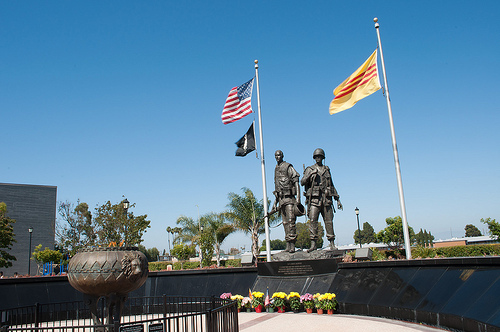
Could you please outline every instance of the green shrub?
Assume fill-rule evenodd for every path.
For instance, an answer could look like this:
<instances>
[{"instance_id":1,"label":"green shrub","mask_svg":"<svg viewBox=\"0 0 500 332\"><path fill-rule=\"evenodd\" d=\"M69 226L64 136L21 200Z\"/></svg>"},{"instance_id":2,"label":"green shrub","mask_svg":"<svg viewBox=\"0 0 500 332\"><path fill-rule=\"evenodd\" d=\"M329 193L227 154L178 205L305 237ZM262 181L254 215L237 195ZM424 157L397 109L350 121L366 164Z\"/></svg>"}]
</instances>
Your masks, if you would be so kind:
<instances>
[{"instance_id":1,"label":"green shrub","mask_svg":"<svg viewBox=\"0 0 500 332\"><path fill-rule=\"evenodd\" d=\"M451 247L435 248L436 254L443 257L459 257L482 256L495 256L500 255L500 244L487 244L483 245L479 245L457 246Z\"/></svg>"},{"instance_id":2,"label":"green shrub","mask_svg":"<svg viewBox=\"0 0 500 332\"><path fill-rule=\"evenodd\" d=\"M431 247L427 247L421 246L420 245L410 251L412 251L412 257L417 258L433 258L437 256L436 249L435 249Z\"/></svg>"},{"instance_id":3,"label":"green shrub","mask_svg":"<svg viewBox=\"0 0 500 332\"><path fill-rule=\"evenodd\" d=\"M372 260L377 261L382 260L386 260L387 258L385 254L386 253L382 251L377 248L373 248L372 253Z\"/></svg>"},{"instance_id":4,"label":"green shrub","mask_svg":"<svg viewBox=\"0 0 500 332\"><path fill-rule=\"evenodd\" d=\"M168 265L171 265L174 264L170 261L162 261L160 262L150 262L148 263L149 269L149 271L155 271L166 270Z\"/></svg>"},{"instance_id":5,"label":"green shrub","mask_svg":"<svg viewBox=\"0 0 500 332\"><path fill-rule=\"evenodd\" d=\"M226 259L224 266L227 267L241 267L241 259L228 259L227 261Z\"/></svg>"},{"instance_id":6,"label":"green shrub","mask_svg":"<svg viewBox=\"0 0 500 332\"><path fill-rule=\"evenodd\" d=\"M173 268L174 270L178 270L185 269L183 270L190 269L194 269L199 268L200 264L200 262L196 262L187 261L183 262L176 262L173 264Z\"/></svg>"}]
</instances>

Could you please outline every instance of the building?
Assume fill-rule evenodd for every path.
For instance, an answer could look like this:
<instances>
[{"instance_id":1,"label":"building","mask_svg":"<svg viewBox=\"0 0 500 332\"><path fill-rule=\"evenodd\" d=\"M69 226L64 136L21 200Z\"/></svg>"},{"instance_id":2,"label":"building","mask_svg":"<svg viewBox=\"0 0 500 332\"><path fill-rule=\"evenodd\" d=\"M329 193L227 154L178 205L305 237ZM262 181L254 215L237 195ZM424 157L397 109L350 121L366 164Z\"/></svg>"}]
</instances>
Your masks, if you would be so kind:
<instances>
[{"instance_id":1,"label":"building","mask_svg":"<svg viewBox=\"0 0 500 332\"><path fill-rule=\"evenodd\" d=\"M486 236L467 237L461 238L455 238L444 240L436 240L432 243L434 248L446 247L459 246L470 245L489 244L498 243L499 241L495 239L490 236L486 235Z\"/></svg>"},{"instance_id":2,"label":"building","mask_svg":"<svg viewBox=\"0 0 500 332\"><path fill-rule=\"evenodd\" d=\"M30 267L29 275L35 275L37 272L37 267L34 261L29 262L29 258L37 245L42 244L42 249L46 247L54 250L55 236L56 202L57 194L57 187L52 186L13 184L0 183L0 202L6 203L9 217L16 220L14 226L15 242L10 252L17 260L13 262L13 266L9 268L1 268L5 276L12 276L16 272L20 275L28 275L28 267ZM30 236L29 229L33 230ZM31 248L30 245L30 238L31 236Z\"/></svg>"}]
</instances>

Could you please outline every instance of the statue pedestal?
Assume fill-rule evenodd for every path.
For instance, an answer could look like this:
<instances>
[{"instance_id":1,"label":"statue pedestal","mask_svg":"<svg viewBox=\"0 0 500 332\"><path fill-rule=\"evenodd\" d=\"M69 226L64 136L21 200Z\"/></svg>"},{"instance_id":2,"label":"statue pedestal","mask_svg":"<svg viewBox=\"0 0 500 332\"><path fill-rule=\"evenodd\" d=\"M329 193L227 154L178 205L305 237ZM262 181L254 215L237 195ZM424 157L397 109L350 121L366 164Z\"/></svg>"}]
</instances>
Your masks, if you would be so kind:
<instances>
[{"instance_id":1,"label":"statue pedestal","mask_svg":"<svg viewBox=\"0 0 500 332\"><path fill-rule=\"evenodd\" d=\"M343 256L343 252L339 250L315 250L309 253L304 250L300 250L293 253L283 252L285 251L272 255L272 261L280 261L303 260L311 260L332 259L336 259Z\"/></svg>"},{"instance_id":2,"label":"statue pedestal","mask_svg":"<svg viewBox=\"0 0 500 332\"><path fill-rule=\"evenodd\" d=\"M329 292L329 289L338 271L338 263L342 261L342 252L335 250L317 250L310 253L303 251L298 251L294 253L281 252L273 256L273 262L263 262L257 264L258 272L258 277L254 284L252 289L260 291L265 291L268 287L270 294L280 291L288 293L292 291L302 294L308 292L313 294Z\"/></svg>"}]
</instances>

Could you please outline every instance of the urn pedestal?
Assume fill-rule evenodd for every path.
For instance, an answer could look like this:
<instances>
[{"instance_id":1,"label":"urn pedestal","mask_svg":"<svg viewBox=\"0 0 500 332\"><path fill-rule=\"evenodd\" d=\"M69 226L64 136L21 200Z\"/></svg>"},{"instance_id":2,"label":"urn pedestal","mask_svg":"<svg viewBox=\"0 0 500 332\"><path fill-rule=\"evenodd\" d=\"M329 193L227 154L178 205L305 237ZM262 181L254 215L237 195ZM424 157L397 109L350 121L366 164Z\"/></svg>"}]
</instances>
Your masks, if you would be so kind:
<instances>
[{"instance_id":1,"label":"urn pedestal","mask_svg":"<svg viewBox=\"0 0 500 332\"><path fill-rule=\"evenodd\" d=\"M110 324L114 321L120 321L123 304L127 300L128 293L142 286L146 280L148 275L148 263L144 254L138 251L136 247L93 247L79 250L77 254L70 260L68 267L68 279L70 284L76 289L84 294L85 302L90 308L95 324ZM97 312L97 303L101 297L105 297L106 308L105 321L99 319Z\"/></svg>"}]
</instances>

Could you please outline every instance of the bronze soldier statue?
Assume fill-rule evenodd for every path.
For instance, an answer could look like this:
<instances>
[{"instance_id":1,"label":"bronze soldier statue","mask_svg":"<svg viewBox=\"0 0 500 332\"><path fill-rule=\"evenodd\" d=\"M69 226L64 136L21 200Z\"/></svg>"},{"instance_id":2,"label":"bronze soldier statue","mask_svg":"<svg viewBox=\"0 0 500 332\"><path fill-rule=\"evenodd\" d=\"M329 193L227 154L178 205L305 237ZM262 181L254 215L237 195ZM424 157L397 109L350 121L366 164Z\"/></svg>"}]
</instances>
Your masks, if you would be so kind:
<instances>
[{"instance_id":1,"label":"bronze soldier statue","mask_svg":"<svg viewBox=\"0 0 500 332\"><path fill-rule=\"evenodd\" d=\"M276 198L270 214L272 214L278 211L278 204L285 232L286 247L285 251L292 253L295 251L295 244L297 236L295 223L297 215L304 215L303 207L300 203L300 195L299 174L290 163L283 161L284 154L280 149L275 152L275 158L277 162L274 179L275 185L275 191L273 192Z\"/></svg>"},{"instance_id":2,"label":"bronze soldier statue","mask_svg":"<svg viewBox=\"0 0 500 332\"><path fill-rule=\"evenodd\" d=\"M337 201L337 206L341 211L343 208L336 190L333 183L329 167L322 164L325 157L324 149L318 148L313 152L313 158L317 163L304 169L304 174L301 183L305 187L306 203L308 210L309 228L310 232L311 246L307 251L310 252L317 249L318 231L318 218L321 213L325 226L327 238L330 243L330 250L336 249L334 244L335 236L333 226L333 219L335 210L333 206L333 202L332 198Z\"/></svg>"}]
</instances>

